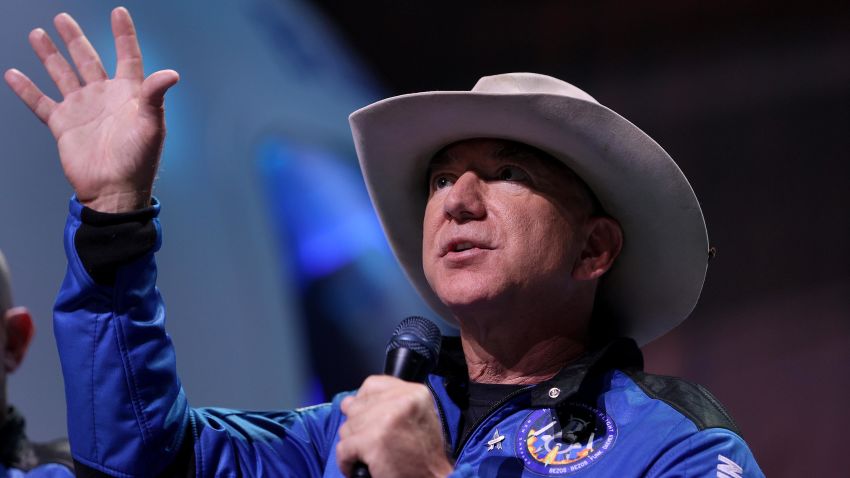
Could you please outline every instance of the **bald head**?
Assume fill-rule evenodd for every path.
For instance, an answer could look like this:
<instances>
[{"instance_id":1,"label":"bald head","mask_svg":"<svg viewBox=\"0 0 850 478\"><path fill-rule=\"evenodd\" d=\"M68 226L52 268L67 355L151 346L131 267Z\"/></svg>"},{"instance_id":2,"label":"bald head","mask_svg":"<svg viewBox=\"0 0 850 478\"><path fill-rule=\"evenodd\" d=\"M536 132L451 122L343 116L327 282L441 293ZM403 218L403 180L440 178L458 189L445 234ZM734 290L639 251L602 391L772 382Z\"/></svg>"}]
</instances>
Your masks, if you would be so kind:
<instances>
[{"instance_id":1,"label":"bald head","mask_svg":"<svg viewBox=\"0 0 850 478\"><path fill-rule=\"evenodd\" d=\"M6 409L6 375L16 370L23 360L34 333L34 325L29 312L25 307L12 307L13 303L11 293L9 266L0 250L0 422L3 421Z\"/></svg>"},{"instance_id":2,"label":"bald head","mask_svg":"<svg viewBox=\"0 0 850 478\"><path fill-rule=\"evenodd\" d=\"M9 269L2 251L0 251L0 315L1 315L11 308L12 304Z\"/></svg>"}]
</instances>

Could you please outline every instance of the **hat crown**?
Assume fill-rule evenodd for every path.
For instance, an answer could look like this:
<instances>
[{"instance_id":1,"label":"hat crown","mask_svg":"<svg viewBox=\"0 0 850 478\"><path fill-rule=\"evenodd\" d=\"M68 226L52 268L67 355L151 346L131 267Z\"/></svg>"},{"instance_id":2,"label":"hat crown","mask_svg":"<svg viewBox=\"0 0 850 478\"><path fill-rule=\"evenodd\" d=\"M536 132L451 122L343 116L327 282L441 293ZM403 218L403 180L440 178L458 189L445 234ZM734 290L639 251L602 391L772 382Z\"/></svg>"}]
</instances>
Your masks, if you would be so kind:
<instances>
[{"instance_id":1,"label":"hat crown","mask_svg":"<svg viewBox=\"0 0 850 478\"><path fill-rule=\"evenodd\" d=\"M494 94L547 94L564 96L583 100L599 104L594 98L582 90L567 82L550 76L533 73L509 73L482 77L471 90L472 92Z\"/></svg>"}]
</instances>

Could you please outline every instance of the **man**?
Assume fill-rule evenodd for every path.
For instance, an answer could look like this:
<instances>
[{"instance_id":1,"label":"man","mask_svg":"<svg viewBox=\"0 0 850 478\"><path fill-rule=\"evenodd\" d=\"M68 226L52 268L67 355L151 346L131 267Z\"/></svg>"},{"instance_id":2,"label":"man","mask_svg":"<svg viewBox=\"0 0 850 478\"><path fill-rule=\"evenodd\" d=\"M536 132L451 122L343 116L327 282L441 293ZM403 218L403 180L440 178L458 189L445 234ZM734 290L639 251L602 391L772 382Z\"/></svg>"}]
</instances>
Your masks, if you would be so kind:
<instances>
[{"instance_id":1,"label":"man","mask_svg":"<svg viewBox=\"0 0 850 478\"><path fill-rule=\"evenodd\" d=\"M8 70L5 80L56 136L63 168L75 191L64 239L70 265L55 308L55 328L66 381L72 449L80 476L350 476L356 462L366 464L373 477L492 476L762 476L729 416L704 389L679 380L645 375L636 342L645 343L672 328L690 313L702 287L709 251L699 204L683 175L662 149L639 129L574 86L543 75L512 74L483 78L471 92L430 92L391 98L363 108L350 116L355 143L370 193L395 254L422 295L443 318L460 326L460 338L444 338L439 366L423 386L384 376L368 377L356 394L340 394L332 403L289 412L254 412L190 408L176 374L173 348L163 326L164 310L155 283L154 253L161 243L157 202L151 195L164 134L163 97L179 76L169 69L144 77L134 27L125 8L111 13L118 59L115 77L110 80L78 25L65 13L54 20L79 72L80 79L40 28L30 34L31 43L65 98L60 104L45 96L20 71Z\"/></svg>"},{"instance_id":2,"label":"man","mask_svg":"<svg viewBox=\"0 0 850 478\"><path fill-rule=\"evenodd\" d=\"M0 316L2 323L0 330L0 351L2 359L0 370L0 478L34 477L73 477L71 458L67 440L60 439L44 444L30 442L26 436L24 419L14 407L8 404L6 390L6 375L15 371L21 364L34 333L33 321L28 310L24 307L13 307L10 282L10 273L4 256L0 250Z\"/></svg>"}]
</instances>

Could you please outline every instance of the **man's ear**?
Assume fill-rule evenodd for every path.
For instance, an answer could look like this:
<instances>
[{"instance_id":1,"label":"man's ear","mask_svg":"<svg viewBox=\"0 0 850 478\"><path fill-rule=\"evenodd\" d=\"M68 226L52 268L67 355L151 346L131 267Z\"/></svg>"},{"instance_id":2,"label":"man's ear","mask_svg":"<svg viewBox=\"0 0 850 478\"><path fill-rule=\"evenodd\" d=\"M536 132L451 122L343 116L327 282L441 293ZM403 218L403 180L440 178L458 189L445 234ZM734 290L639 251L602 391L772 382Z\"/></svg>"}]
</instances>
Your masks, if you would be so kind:
<instances>
[{"instance_id":1,"label":"man's ear","mask_svg":"<svg viewBox=\"0 0 850 478\"><path fill-rule=\"evenodd\" d=\"M597 279L610 269L621 251L623 243L623 234L619 223L610 217L590 217L584 225L587 236L582 250L572 272L573 278L577 280L592 280Z\"/></svg>"},{"instance_id":2,"label":"man's ear","mask_svg":"<svg viewBox=\"0 0 850 478\"><path fill-rule=\"evenodd\" d=\"M28 310L24 307L14 307L6 311L4 321L6 340L4 353L4 366L7 373L13 372L22 362L34 334L34 323Z\"/></svg>"}]
</instances>

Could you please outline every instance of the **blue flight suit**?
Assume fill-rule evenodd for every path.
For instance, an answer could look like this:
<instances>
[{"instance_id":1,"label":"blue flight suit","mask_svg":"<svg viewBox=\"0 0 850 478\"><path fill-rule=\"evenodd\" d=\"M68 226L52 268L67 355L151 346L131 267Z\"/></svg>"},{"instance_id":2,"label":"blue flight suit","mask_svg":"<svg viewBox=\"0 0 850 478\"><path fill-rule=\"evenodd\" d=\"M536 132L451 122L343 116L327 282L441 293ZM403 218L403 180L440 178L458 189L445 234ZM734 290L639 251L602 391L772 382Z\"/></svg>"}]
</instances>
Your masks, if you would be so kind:
<instances>
[{"instance_id":1,"label":"blue flight suit","mask_svg":"<svg viewBox=\"0 0 850 478\"><path fill-rule=\"evenodd\" d=\"M165 309L157 288L154 255L161 242L157 203L143 211L119 215L96 213L72 199L64 237L69 266L57 300L54 325L65 381L69 421L69 436L78 476L342 477L334 459L338 428L345 419L338 406L345 394L338 395L331 403L290 411L252 412L213 408L191 408L176 372L174 348L165 328ZM559 476L630 477L759 477L763 475L728 414L706 390L681 380L644 374L640 351L631 339L614 340L568 365L551 380L513 392L488 412L466 437L461 437L461 410L468 378L458 339L445 337L438 370L427 379L443 427L447 454L455 459L454 477L519 477Z\"/></svg>"}]
</instances>

